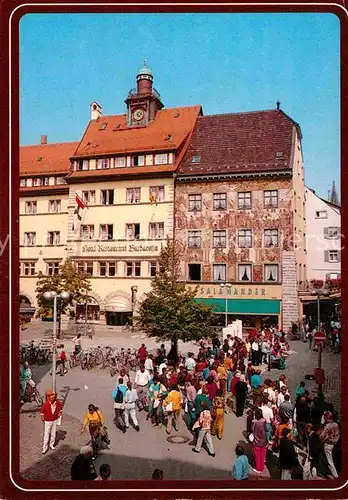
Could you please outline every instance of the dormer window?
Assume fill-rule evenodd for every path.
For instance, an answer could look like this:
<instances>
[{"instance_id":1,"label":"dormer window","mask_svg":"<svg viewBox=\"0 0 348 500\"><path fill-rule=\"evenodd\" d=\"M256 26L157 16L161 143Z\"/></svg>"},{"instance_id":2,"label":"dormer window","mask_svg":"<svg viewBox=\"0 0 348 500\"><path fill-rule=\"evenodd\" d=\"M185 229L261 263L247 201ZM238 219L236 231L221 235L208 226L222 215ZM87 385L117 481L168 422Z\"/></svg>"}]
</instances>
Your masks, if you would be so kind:
<instances>
[{"instance_id":1,"label":"dormer window","mask_svg":"<svg viewBox=\"0 0 348 500\"><path fill-rule=\"evenodd\" d=\"M110 165L109 158L99 158L97 164L97 169L108 169Z\"/></svg>"},{"instance_id":2,"label":"dormer window","mask_svg":"<svg viewBox=\"0 0 348 500\"><path fill-rule=\"evenodd\" d=\"M99 129L100 130L105 130L107 126L107 123L102 123Z\"/></svg>"},{"instance_id":3,"label":"dormer window","mask_svg":"<svg viewBox=\"0 0 348 500\"><path fill-rule=\"evenodd\" d=\"M158 165L163 165L168 164L168 154L166 153L162 154L156 154L155 157L155 164Z\"/></svg>"},{"instance_id":4,"label":"dormer window","mask_svg":"<svg viewBox=\"0 0 348 500\"><path fill-rule=\"evenodd\" d=\"M145 162L145 157L144 155L140 155L138 156L134 156L133 159L133 166L144 166Z\"/></svg>"},{"instance_id":5,"label":"dormer window","mask_svg":"<svg viewBox=\"0 0 348 500\"><path fill-rule=\"evenodd\" d=\"M79 171L84 171L89 169L89 160L84 160L80 159L82 160L78 160L77 169Z\"/></svg>"}]
</instances>

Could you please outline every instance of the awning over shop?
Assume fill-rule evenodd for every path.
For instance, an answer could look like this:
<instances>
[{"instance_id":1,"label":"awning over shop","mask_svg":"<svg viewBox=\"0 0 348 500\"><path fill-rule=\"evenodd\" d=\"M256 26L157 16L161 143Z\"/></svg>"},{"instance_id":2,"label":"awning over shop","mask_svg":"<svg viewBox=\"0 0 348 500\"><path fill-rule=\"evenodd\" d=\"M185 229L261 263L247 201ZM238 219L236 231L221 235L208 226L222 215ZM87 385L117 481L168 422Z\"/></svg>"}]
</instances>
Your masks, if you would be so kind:
<instances>
[{"instance_id":1,"label":"awning over shop","mask_svg":"<svg viewBox=\"0 0 348 500\"><path fill-rule=\"evenodd\" d=\"M132 312L132 308L131 301L125 297L120 296L118 297L113 297L110 301L109 300L105 306L105 311L108 312Z\"/></svg>"},{"instance_id":2,"label":"awning over shop","mask_svg":"<svg viewBox=\"0 0 348 500\"><path fill-rule=\"evenodd\" d=\"M229 314L242 314L275 315L279 315L281 310L281 300L252 299L228 299L227 304L228 302L227 309ZM226 303L225 299L203 298L197 298L196 300L198 301L214 307L214 312L219 313L226 313Z\"/></svg>"}]
</instances>

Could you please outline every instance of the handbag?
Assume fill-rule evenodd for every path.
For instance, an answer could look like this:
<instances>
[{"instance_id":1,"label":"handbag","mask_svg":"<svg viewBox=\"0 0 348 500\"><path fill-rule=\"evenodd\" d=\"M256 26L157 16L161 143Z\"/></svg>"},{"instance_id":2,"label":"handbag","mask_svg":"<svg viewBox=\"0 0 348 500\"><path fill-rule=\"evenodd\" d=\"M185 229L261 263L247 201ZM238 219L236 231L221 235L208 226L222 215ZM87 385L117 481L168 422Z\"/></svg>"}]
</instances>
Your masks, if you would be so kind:
<instances>
[{"instance_id":1,"label":"handbag","mask_svg":"<svg viewBox=\"0 0 348 500\"><path fill-rule=\"evenodd\" d=\"M159 406L160 402L160 400L158 399L156 399L153 404L153 406L155 409Z\"/></svg>"},{"instance_id":2,"label":"handbag","mask_svg":"<svg viewBox=\"0 0 348 500\"><path fill-rule=\"evenodd\" d=\"M253 443L254 441L254 434L252 433L250 433L249 438L249 442Z\"/></svg>"},{"instance_id":3,"label":"handbag","mask_svg":"<svg viewBox=\"0 0 348 500\"><path fill-rule=\"evenodd\" d=\"M171 401L165 408L167 412L172 412L173 410L173 404Z\"/></svg>"}]
</instances>

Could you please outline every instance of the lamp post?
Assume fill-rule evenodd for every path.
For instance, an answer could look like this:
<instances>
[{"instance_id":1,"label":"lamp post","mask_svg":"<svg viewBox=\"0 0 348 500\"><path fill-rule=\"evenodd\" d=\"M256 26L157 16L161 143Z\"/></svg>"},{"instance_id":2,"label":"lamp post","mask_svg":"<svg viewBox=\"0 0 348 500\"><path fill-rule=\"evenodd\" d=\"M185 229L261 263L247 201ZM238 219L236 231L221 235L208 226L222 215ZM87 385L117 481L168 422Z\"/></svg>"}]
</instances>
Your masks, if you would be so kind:
<instances>
[{"instance_id":1,"label":"lamp post","mask_svg":"<svg viewBox=\"0 0 348 500\"><path fill-rule=\"evenodd\" d=\"M70 292L63 291L58 294L54 291L48 291L43 294L43 297L47 300L53 300L53 341L52 364L52 388L55 393L56 389L56 361L57 339L57 303L58 299L65 300L69 300L70 296Z\"/></svg>"},{"instance_id":2,"label":"lamp post","mask_svg":"<svg viewBox=\"0 0 348 500\"><path fill-rule=\"evenodd\" d=\"M319 288L314 290L311 293L312 296L316 296L317 300L317 332L321 332L320 325L320 298L321 296L326 297L330 296L330 291L326 289ZM318 370L322 370L322 342L318 341ZM318 388L321 392L322 388L322 383L318 383Z\"/></svg>"},{"instance_id":3,"label":"lamp post","mask_svg":"<svg viewBox=\"0 0 348 500\"><path fill-rule=\"evenodd\" d=\"M134 314L135 304L136 300L137 286L131 286L131 294L132 312L132 322L131 329L133 332L134 328Z\"/></svg>"},{"instance_id":4,"label":"lamp post","mask_svg":"<svg viewBox=\"0 0 348 500\"><path fill-rule=\"evenodd\" d=\"M227 294L228 290L231 290L232 285L229 283L222 283L220 284L221 290L222 290L226 289L225 302L225 325L227 328L228 324L228 298Z\"/></svg>"}]
</instances>

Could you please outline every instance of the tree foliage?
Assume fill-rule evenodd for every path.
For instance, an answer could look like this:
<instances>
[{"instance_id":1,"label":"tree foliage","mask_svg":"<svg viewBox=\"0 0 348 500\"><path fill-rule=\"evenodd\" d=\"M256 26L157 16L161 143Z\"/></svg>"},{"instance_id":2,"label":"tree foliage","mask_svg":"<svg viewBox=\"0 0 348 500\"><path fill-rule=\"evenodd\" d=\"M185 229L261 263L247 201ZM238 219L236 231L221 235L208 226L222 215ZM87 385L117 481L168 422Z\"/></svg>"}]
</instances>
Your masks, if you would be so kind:
<instances>
[{"instance_id":1,"label":"tree foliage","mask_svg":"<svg viewBox=\"0 0 348 500\"><path fill-rule=\"evenodd\" d=\"M158 260L158 271L151 284L151 289L145 296L138 309L138 314L134 320L134 325L137 330L143 331L150 337L155 337L159 340L169 340L176 344L179 339L185 342L199 339L213 335L212 325L214 318L213 309L195 299L198 287L192 290L188 290L183 282L179 282L180 274L180 262L183 254L178 244L167 239L167 245L162 248Z\"/></svg>"},{"instance_id":2,"label":"tree foliage","mask_svg":"<svg viewBox=\"0 0 348 500\"><path fill-rule=\"evenodd\" d=\"M58 293L65 291L70 292L70 297L69 301L59 301L57 307L59 316L65 313L69 305L74 302L79 302L84 300L91 289L91 287L88 274L77 270L73 261L69 257L64 263L60 265L58 273L48 277L41 272L38 273L38 279L36 285L36 294L38 306L38 314L43 315L49 314L52 309L52 300L46 300L42 295L47 291L54 291Z\"/></svg>"}]
</instances>

